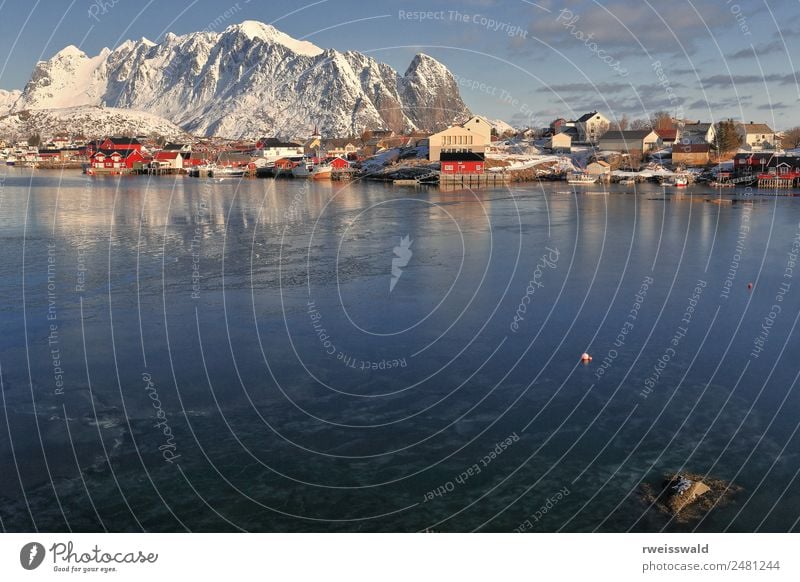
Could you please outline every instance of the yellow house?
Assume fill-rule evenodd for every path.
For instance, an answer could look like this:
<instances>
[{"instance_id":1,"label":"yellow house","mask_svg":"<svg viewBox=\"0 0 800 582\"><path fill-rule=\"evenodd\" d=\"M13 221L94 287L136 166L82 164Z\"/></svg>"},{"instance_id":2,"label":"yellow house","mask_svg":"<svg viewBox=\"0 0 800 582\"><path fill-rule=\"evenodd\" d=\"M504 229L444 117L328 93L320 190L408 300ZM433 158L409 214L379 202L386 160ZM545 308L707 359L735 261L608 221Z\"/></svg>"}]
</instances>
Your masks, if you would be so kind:
<instances>
[{"instance_id":1,"label":"yellow house","mask_svg":"<svg viewBox=\"0 0 800 582\"><path fill-rule=\"evenodd\" d=\"M346 139L330 139L323 142L322 147L328 157L341 157L345 159L349 156L357 154L358 148L355 143Z\"/></svg>"},{"instance_id":2,"label":"yellow house","mask_svg":"<svg viewBox=\"0 0 800 582\"><path fill-rule=\"evenodd\" d=\"M487 146L491 143L491 132L492 126L483 118L475 116L463 124L452 126L429 137L429 161L440 161L440 156L442 152L453 153L469 152L485 154Z\"/></svg>"},{"instance_id":3,"label":"yellow house","mask_svg":"<svg viewBox=\"0 0 800 582\"><path fill-rule=\"evenodd\" d=\"M318 136L313 136L304 142L303 147L305 155L316 155L317 151L321 148L321 138Z\"/></svg>"},{"instance_id":4,"label":"yellow house","mask_svg":"<svg viewBox=\"0 0 800 582\"><path fill-rule=\"evenodd\" d=\"M571 144L572 140L570 135L562 132L554 135L549 139L548 144L551 150L555 152L571 152Z\"/></svg>"},{"instance_id":5,"label":"yellow house","mask_svg":"<svg viewBox=\"0 0 800 582\"><path fill-rule=\"evenodd\" d=\"M611 168L610 164L602 160L597 160L587 165L586 169L586 173L593 175L603 175L611 173Z\"/></svg>"}]
</instances>

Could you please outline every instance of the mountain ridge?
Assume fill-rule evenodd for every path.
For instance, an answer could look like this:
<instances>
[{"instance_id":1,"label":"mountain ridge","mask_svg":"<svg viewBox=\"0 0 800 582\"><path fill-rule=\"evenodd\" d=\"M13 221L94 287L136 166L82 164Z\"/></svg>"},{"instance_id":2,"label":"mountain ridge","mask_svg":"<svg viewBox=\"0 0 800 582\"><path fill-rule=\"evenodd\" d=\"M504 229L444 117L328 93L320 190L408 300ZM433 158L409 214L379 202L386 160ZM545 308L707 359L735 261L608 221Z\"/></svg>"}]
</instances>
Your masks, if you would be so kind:
<instances>
[{"instance_id":1,"label":"mountain ridge","mask_svg":"<svg viewBox=\"0 0 800 582\"><path fill-rule=\"evenodd\" d=\"M104 106L144 112L168 119L184 130L195 135L248 138L271 135L287 138L308 135L315 126L327 137L357 135L365 129L388 128L396 131L437 130L468 117L471 113L461 98L455 78L443 64L422 52L416 55L402 75L386 64L359 52L320 48L308 41L294 39L273 26L255 21L244 21L219 32L167 33L159 44L145 39L125 41L113 50L105 48L92 57L70 44L49 59L37 63L26 86L10 108L10 112L90 106Z\"/></svg>"}]
</instances>

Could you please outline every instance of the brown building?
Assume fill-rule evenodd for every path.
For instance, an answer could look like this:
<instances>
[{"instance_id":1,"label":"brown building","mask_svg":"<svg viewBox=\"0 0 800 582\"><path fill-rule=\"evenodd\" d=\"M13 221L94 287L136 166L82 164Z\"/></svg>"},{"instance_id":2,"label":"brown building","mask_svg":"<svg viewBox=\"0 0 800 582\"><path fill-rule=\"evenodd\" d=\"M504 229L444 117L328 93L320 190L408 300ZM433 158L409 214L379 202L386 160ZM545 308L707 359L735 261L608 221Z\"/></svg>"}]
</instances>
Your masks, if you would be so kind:
<instances>
[{"instance_id":1,"label":"brown building","mask_svg":"<svg viewBox=\"0 0 800 582\"><path fill-rule=\"evenodd\" d=\"M679 143L674 145L672 149L672 161L673 165L695 166L702 166L708 164L710 160L710 144L683 144Z\"/></svg>"}]
</instances>

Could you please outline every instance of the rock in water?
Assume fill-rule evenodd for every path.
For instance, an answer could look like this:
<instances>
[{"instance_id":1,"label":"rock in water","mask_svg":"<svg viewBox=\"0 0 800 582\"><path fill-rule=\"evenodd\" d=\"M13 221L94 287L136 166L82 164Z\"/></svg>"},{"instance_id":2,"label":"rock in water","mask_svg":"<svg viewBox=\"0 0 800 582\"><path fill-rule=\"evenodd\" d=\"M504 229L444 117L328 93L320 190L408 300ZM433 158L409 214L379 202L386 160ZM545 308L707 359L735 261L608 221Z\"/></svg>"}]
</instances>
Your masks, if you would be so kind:
<instances>
[{"instance_id":1,"label":"rock in water","mask_svg":"<svg viewBox=\"0 0 800 582\"><path fill-rule=\"evenodd\" d=\"M671 512L677 514L689 505L697 501L699 497L710 491L710 487L701 481L694 481L682 475L675 475L668 487L668 495L666 502Z\"/></svg>"},{"instance_id":2,"label":"rock in water","mask_svg":"<svg viewBox=\"0 0 800 582\"><path fill-rule=\"evenodd\" d=\"M659 489L648 483L643 483L640 488L642 501L668 515L678 523L686 523L699 518L712 509L725 504L736 494L741 491L741 487L716 478L689 473L668 474L663 480Z\"/></svg>"}]
</instances>

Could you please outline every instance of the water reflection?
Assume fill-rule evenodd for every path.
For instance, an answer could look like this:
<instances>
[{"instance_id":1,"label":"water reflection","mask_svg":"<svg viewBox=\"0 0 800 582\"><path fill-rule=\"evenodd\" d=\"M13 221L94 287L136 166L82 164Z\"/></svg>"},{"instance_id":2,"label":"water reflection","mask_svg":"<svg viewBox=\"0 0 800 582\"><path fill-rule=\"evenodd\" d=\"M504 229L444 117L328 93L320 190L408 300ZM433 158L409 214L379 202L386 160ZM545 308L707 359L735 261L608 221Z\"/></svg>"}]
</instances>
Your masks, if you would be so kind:
<instances>
[{"instance_id":1,"label":"water reflection","mask_svg":"<svg viewBox=\"0 0 800 582\"><path fill-rule=\"evenodd\" d=\"M800 215L791 199L758 199L751 205L710 203L717 193L698 190L672 197L657 187L580 191L561 184L532 184L471 191L405 190L381 184L170 178L99 178L6 170L0 215L5 250L0 269L4 333L0 342L5 417L0 417L0 462L10 478L0 485L0 514L7 529L67 529L59 502L74 529L218 530L230 525L197 500L200 493L232 523L254 530L414 530L423 528L513 530L554 491L569 486L570 494L536 530L658 529L666 523L642 507L635 494L638 483L685 464L743 484L749 498L742 514L721 507L702 522L701 530L751 529L766 516L765 528L786 531L799 511L791 459L773 465L797 427L793 329L800 293L786 292L763 356L748 357L784 272ZM667 365L658 364L685 313L696 280L708 281L691 323ZM645 276L654 280L622 345L615 346ZM776 511L767 511L775 496L757 486L765 474L776 487L788 487ZM409 253L392 288L394 251L406 236ZM442 496L427 497L476 464L482 469ZM618 355L600 378L595 365L613 348ZM658 365L658 383L645 400L640 393ZM727 298L721 295L735 255L737 266ZM598 358L590 367L576 361L586 349ZM85 511L90 496L99 513ZM501 453L489 453L510 437Z\"/></svg>"}]
</instances>

